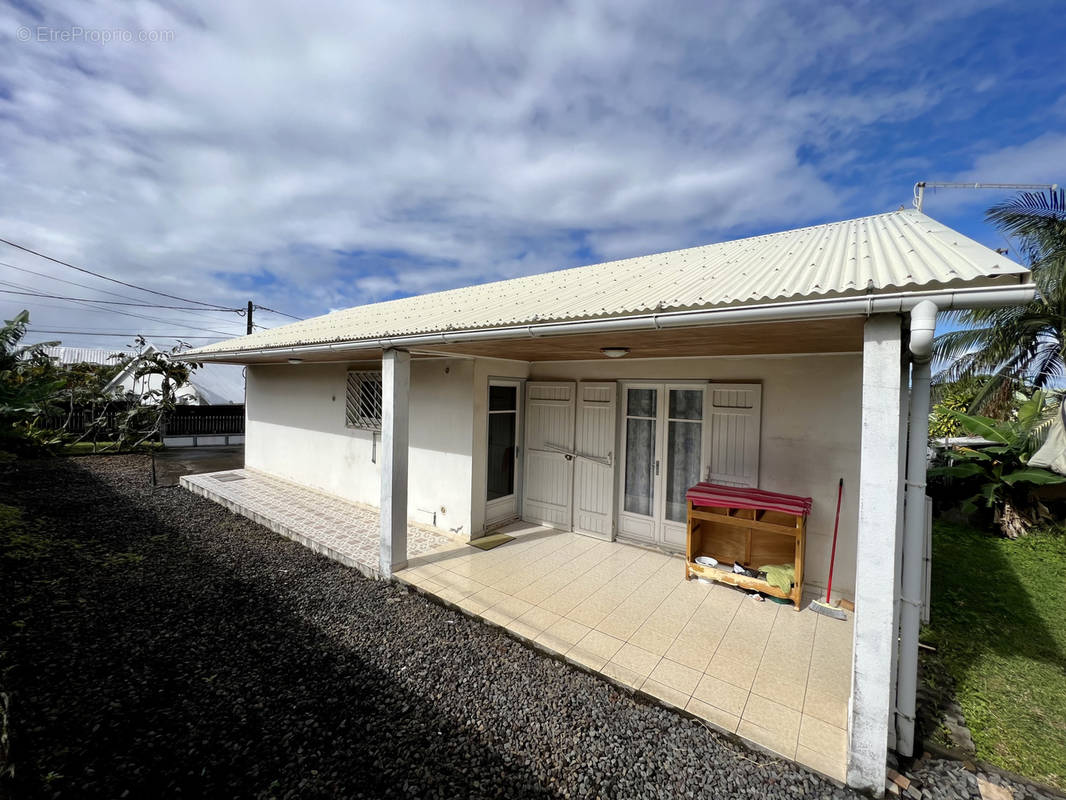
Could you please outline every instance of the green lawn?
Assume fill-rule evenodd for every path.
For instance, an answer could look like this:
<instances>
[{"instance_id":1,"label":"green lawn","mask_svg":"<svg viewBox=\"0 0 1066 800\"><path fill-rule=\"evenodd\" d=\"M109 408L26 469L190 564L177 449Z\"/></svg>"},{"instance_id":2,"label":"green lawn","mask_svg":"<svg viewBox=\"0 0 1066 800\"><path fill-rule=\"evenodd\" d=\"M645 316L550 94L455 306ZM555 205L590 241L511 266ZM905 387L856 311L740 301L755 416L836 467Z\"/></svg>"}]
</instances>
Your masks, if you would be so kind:
<instances>
[{"instance_id":1,"label":"green lawn","mask_svg":"<svg viewBox=\"0 0 1066 800\"><path fill-rule=\"evenodd\" d=\"M59 449L58 454L64 456L94 454L94 446L92 442L87 441L83 441L72 444L64 445ZM109 441L96 442L96 452L104 451L106 455L121 452L113 448L114 443ZM133 452L147 452L160 449L162 445L158 442L145 442Z\"/></svg>"},{"instance_id":2,"label":"green lawn","mask_svg":"<svg viewBox=\"0 0 1066 800\"><path fill-rule=\"evenodd\" d=\"M972 733L979 758L1040 781L1066 789L1066 534L1040 533L1013 542L964 527L937 522L934 527L933 552L932 622L922 639L937 646L939 658L955 680L958 699Z\"/></svg>"}]
</instances>

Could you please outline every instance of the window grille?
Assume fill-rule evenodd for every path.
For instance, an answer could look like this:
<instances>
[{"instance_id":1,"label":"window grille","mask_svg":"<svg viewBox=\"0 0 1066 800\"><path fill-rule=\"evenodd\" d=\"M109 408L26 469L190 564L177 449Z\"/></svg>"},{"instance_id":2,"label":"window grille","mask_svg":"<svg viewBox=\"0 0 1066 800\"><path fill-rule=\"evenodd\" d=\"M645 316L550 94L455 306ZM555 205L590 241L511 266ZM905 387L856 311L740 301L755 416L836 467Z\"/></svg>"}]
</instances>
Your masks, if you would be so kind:
<instances>
[{"instance_id":1,"label":"window grille","mask_svg":"<svg viewBox=\"0 0 1066 800\"><path fill-rule=\"evenodd\" d=\"M349 427L373 431L381 431L382 401L382 373L378 371L349 371L347 375L346 410L346 425Z\"/></svg>"}]
</instances>

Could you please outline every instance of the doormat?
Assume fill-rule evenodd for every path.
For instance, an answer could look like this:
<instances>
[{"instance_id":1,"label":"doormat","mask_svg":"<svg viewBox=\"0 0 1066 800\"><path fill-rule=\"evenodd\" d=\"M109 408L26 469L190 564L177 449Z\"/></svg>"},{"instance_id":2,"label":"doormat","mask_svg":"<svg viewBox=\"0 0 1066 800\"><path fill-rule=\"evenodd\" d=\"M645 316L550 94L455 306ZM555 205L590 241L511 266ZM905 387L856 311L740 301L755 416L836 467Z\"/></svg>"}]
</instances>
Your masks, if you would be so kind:
<instances>
[{"instance_id":1,"label":"doormat","mask_svg":"<svg viewBox=\"0 0 1066 800\"><path fill-rule=\"evenodd\" d=\"M515 537L506 534L500 533L470 541L469 544L474 547L486 551L494 548L507 542L514 540Z\"/></svg>"},{"instance_id":2,"label":"doormat","mask_svg":"<svg viewBox=\"0 0 1066 800\"><path fill-rule=\"evenodd\" d=\"M229 473L222 473L212 476L216 480L222 482L231 482L245 479L245 476L231 472Z\"/></svg>"}]
</instances>

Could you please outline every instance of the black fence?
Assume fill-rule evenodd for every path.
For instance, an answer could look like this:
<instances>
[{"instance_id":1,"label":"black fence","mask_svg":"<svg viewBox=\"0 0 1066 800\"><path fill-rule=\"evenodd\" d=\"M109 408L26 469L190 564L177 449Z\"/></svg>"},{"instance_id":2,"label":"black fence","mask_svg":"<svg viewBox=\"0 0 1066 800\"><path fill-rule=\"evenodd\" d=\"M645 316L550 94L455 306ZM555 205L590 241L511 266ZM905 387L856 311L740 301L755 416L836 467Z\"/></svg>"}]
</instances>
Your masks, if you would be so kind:
<instances>
[{"instance_id":1,"label":"black fence","mask_svg":"<svg viewBox=\"0 0 1066 800\"><path fill-rule=\"evenodd\" d=\"M233 435L240 435L245 433L245 406L241 405L178 406L166 417L164 429L166 436Z\"/></svg>"},{"instance_id":2,"label":"black fence","mask_svg":"<svg viewBox=\"0 0 1066 800\"><path fill-rule=\"evenodd\" d=\"M165 436L240 435L244 433L244 404L237 405L187 406L179 405L165 417L163 428ZM73 435L83 434L97 418L103 418L103 424L95 435L97 440L104 440L117 434L123 417L133 407L129 404L117 402L101 406L76 407L72 410L53 410L39 419L38 425L49 430L60 430Z\"/></svg>"}]
</instances>

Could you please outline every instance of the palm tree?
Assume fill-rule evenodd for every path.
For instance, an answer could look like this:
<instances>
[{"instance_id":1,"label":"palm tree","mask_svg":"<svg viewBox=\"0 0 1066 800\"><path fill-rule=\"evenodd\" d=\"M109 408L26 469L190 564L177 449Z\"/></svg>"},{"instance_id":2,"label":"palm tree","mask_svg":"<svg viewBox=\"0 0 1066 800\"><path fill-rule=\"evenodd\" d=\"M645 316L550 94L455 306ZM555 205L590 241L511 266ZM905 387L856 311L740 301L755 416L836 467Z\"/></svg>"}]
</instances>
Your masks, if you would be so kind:
<instances>
[{"instance_id":1,"label":"palm tree","mask_svg":"<svg viewBox=\"0 0 1066 800\"><path fill-rule=\"evenodd\" d=\"M940 384L970 378L983 373L992 375L975 398L970 411L1003 412L1019 384L1042 390L1066 375L1066 212L1066 188L1039 193L1025 192L986 211L986 220L1019 243L1018 249L1028 261L1039 295L1027 305L1002 308L976 309L948 312L947 318L966 327L937 336L934 346L934 358L949 365L936 376Z\"/></svg>"}]
</instances>

